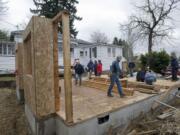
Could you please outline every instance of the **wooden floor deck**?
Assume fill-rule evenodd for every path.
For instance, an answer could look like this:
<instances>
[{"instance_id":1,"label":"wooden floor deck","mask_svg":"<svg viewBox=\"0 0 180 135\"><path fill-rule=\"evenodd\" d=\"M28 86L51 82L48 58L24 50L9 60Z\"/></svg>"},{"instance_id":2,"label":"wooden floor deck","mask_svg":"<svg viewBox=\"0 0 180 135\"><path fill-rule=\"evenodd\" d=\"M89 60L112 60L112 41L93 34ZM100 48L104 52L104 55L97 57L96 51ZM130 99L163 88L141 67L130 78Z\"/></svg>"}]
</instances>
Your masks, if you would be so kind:
<instances>
[{"instance_id":1,"label":"wooden floor deck","mask_svg":"<svg viewBox=\"0 0 180 135\"><path fill-rule=\"evenodd\" d=\"M133 96L130 97L120 98L118 94L114 94L114 97L111 98L107 96L106 92L99 90L91 88L81 86L77 86L73 85L72 89L73 95L73 117L74 123L82 122L83 121L91 118L96 117L102 114L114 111L122 107L127 106L133 103L140 101L149 97L153 95L151 95L137 92L135 92ZM62 89L61 96L61 108L59 112L57 112L57 113L61 118L65 120L65 107L64 90L63 81L60 81L60 85Z\"/></svg>"}]
</instances>

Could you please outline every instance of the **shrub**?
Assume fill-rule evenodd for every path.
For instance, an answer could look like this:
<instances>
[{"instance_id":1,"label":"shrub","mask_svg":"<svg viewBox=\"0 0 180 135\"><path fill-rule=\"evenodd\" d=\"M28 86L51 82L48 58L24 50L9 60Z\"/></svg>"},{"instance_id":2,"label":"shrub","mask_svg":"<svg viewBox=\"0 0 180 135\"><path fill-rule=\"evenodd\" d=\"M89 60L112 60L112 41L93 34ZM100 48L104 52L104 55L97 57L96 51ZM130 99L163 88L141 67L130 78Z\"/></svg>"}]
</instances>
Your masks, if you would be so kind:
<instances>
[{"instance_id":1,"label":"shrub","mask_svg":"<svg viewBox=\"0 0 180 135\"><path fill-rule=\"evenodd\" d=\"M164 51L158 52L153 52L150 54L141 55L140 59L142 67L146 67L149 66L150 68L151 69L157 73L163 73L161 72L167 69L165 68L169 65L170 57L167 53L167 52L163 50ZM148 61L149 59L149 63L148 65Z\"/></svg>"}]
</instances>

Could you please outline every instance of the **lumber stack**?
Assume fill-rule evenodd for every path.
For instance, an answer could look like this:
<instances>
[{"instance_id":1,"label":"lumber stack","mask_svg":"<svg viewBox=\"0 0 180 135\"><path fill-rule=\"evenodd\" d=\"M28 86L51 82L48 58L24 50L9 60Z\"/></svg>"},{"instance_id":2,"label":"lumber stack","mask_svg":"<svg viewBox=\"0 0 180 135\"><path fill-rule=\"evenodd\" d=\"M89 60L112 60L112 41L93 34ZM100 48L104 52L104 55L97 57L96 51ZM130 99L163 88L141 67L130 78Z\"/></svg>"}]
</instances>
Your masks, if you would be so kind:
<instances>
[{"instance_id":1,"label":"lumber stack","mask_svg":"<svg viewBox=\"0 0 180 135\"><path fill-rule=\"evenodd\" d=\"M138 91L142 93L151 94L156 94L160 91L161 87L153 85L148 85L142 82L128 82L128 87L132 88L133 87L135 91Z\"/></svg>"},{"instance_id":2,"label":"lumber stack","mask_svg":"<svg viewBox=\"0 0 180 135\"><path fill-rule=\"evenodd\" d=\"M93 81L100 82L108 84L110 84L110 79L108 78L94 77L91 79ZM120 80L122 87L127 87L128 83L129 82L125 79L122 79Z\"/></svg>"},{"instance_id":3,"label":"lumber stack","mask_svg":"<svg viewBox=\"0 0 180 135\"><path fill-rule=\"evenodd\" d=\"M101 81L97 81L95 78L95 80L91 80L83 81L82 85L83 83L83 87L84 86L97 89L102 90L107 92L107 91L109 87L109 83L107 81L103 82L100 78ZM126 80L122 80L124 81L121 81L123 89L123 91L126 96L133 96L134 92L134 89L130 88L126 88L125 85L126 87ZM118 93L118 90L116 85L114 85L113 92Z\"/></svg>"}]
</instances>

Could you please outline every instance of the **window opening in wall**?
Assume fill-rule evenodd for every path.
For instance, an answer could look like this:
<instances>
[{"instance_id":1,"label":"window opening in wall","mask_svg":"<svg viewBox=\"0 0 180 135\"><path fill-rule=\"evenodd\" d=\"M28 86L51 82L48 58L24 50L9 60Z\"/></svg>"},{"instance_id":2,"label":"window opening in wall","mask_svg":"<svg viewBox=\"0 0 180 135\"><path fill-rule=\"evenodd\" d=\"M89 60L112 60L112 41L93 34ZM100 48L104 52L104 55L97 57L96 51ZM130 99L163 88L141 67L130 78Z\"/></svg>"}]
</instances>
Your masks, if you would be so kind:
<instances>
[{"instance_id":1,"label":"window opening in wall","mask_svg":"<svg viewBox=\"0 0 180 135\"><path fill-rule=\"evenodd\" d=\"M98 124L102 124L108 122L109 121L109 117L111 116L107 115L106 116L98 118Z\"/></svg>"},{"instance_id":2,"label":"window opening in wall","mask_svg":"<svg viewBox=\"0 0 180 135\"><path fill-rule=\"evenodd\" d=\"M92 48L93 57L96 58L97 58L97 47L93 47L95 48Z\"/></svg>"},{"instance_id":3,"label":"window opening in wall","mask_svg":"<svg viewBox=\"0 0 180 135\"><path fill-rule=\"evenodd\" d=\"M13 45L12 48L12 55L15 55L15 45Z\"/></svg>"},{"instance_id":4,"label":"window opening in wall","mask_svg":"<svg viewBox=\"0 0 180 135\"><path fill-rule=\"evenodd\" d=\"M8 55L12 55L12 45L8 45Z\"/></svg>"},{"instance_id":5,"label":"window opening in wall","mask_svg":"<svg viewBox=\"0 0 180 135\"><path fill-rule=\"evenodd\" d=\"M3 44L3 54L6 55L7 55L7 45L5 44Z\"/></svg>"},{"instance_id":6,"label":"window opening in wall","mask_svg":"<svg viewBox=\"0 0 180 135\"><path fill-rule=\"evenodd\" d=\"M107 48L108 57L111 57L111 48Z\"/></svg>"},{"instance_id":7,"label":"window opening in wall","mask_svg":"<svg viewBox=\"0 0 180 135\"><path fill-rule=\"evenodd\" d=\"M83 57L84 56L84 52L82 51L80 51L80 57Z\"/></svg>"},{"instance_id":8,"label":"window opening in wall","mask_svg":"<svg viewBox=\"0 0 180 135\"><path fill-rule=\"evenodd\" d=\"M91 53L91 48L89 48L89 57L92 58Z\"/></svg>"},{"instance_id":9,"label":"window opening in wall","mask_svg":"<svg viewBox=\"0 0 180 135\"><path fill-rule=\"evenodd\" d=\"M74 57L74 48L70 48L71 57Z\"/></svg>"},{"instance_id":10,"label":"window opening in wall","mask_svg":"<svg viewBox=\"0 0 180 135\"><path fill-rule=\"evenodd\" d=\"M25 62L25 74L29 74L32 75L32 50L31 46L32 48L31 43L31 36L30 33L24 42L24 48L25 58L24 56Z\"/></svg>"},{"instance_id":11,"label":"window opening in wall","mask_svg":"<svg viewBox=\"0 0 180 135\"><path fill-rule=\"evenodd\" d=\"M112 48L112 51L113 57L116 57L116 52L115 48Z\"/></svg>"},{"instance_id":12,"label":"window opening in wall","mask_svg":"<svg viewBox=\"0 0 180 135\"><path fill-rule=\"evenodd\" d=\"M0 44L0 55L4 54L3 53L2 48L2 44Z\"/></svg>"}]
</instances>

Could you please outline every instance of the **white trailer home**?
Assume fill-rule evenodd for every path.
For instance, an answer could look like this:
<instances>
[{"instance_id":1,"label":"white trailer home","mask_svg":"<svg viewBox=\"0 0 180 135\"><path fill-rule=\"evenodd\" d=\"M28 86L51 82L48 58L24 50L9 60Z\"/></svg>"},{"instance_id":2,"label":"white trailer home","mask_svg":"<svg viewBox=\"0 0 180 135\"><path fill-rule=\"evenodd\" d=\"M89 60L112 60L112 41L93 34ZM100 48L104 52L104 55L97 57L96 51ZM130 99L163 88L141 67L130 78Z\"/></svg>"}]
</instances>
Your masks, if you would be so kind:
<instances>
[{"instance_id":1,"label":"white trailer home","mask_svg":"<svg viewBox=\"0 0 180 135\"><path fill-rule=\"evenodd\" d=\"M109 70L112 63L116 58L118 56L122 56L122 47L117 45L109 44L96 44L92 43L79 39L75 39L71 38L71 64L73 65L75 59L80 59L81 64L85 66L83 67L86 67L90 59L95 60L101 60L103 65L103 71ZM59 56L58 63L59 61L59 66L63 66L63 61L62 42L62 36L60 33L58 36L58 45L59 53L58 58ZM22 31L17 31L11 32L11 38L17 43L21 43L22 41L22 32L24 31L20 30ZM13 65L13 67L11 65L11 69L12 68L15 68L14 64L15 60L14 55L12 55L11 60L4 60L6 59L10 59L3 55L2 55L1 59L3 60L1 61L6 61L8 62L4 64L7 69L9 64ZM125 61L125 58L123 57L122 61ZM120 66L122 67L122 65L120 62ZM15 44L14 46L14 51L15 49ZM13 63L12 61L13 59Z\"/></svg>"},{"instance_id":2,"label":"white trailer home","mask_svg":"<svg viewBox=\"0 0 180 135\"><path fill-rule=\"evenodd\" d=\"M121 46L109 44L96 44L88 42L83 40L77 39L71 39L71 62L72 66L75 59L79 59L82 65L84 65L84 67L86 67L90 59L95 60L101 60L101 61L103 65L103 71L109 70L112 63L116 58L118 56L122 56L122 48ZM63 60L62 55L63 57L62 46L62 39L60 35L59 38L59 65L63 65ZM126 60L122 57L122 61ZM121 67L121 62L120 65Z\"/></svg>"}]
</instances>

